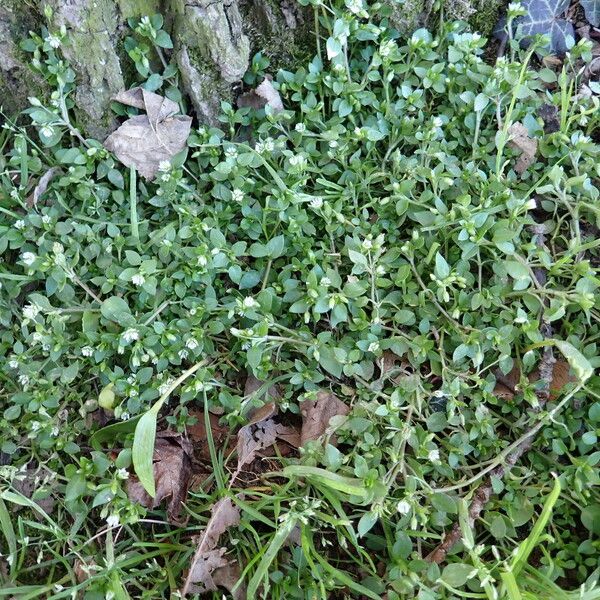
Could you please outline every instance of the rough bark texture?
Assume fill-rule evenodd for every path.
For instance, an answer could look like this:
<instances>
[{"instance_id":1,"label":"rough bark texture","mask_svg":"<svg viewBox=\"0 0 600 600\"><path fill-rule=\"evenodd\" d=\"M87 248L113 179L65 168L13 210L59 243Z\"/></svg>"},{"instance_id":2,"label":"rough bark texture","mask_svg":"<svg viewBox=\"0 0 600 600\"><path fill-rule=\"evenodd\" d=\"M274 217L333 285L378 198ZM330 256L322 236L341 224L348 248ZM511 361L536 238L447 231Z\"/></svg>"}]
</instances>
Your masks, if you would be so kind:
<instances>
[{"instance_id":1,"label":"rough bark texture","mask_svg":"<svg viewBox=\"0 0 600 600\"><path fill-rule=\"evenodd\" d=\"M312 9L302 7L294 0L4 0L0 5L0 99L5 113L13 114L27 105L27 96L44 94L44 85L28 67L28 57L19 49L19 42L31 30L39 31L45 25L51 31L66 27L69 41L62 50L77 74L78 84L76 95L77 122L90 135L101 138L114 128L115 123L109 109L110 99L120 90L131 85L132 63L123 48L127 19L160 12L165 18L165 27L171 34L174 42L173 57L181 73L182 82L200 122L216 124L221 100L232 100L232 87L240 81L254 52L261 51L271 59L271 69L289 66L292 60L308 58L313 52ZM468 19L474 27L488 33L504 0L445 0L444 17ZM383 0L393 7L393 25L404 33L426 25L431 13L432 0ZM54 9L50 24L43 15L45 5Z\"/></svg>"}]
</instances>

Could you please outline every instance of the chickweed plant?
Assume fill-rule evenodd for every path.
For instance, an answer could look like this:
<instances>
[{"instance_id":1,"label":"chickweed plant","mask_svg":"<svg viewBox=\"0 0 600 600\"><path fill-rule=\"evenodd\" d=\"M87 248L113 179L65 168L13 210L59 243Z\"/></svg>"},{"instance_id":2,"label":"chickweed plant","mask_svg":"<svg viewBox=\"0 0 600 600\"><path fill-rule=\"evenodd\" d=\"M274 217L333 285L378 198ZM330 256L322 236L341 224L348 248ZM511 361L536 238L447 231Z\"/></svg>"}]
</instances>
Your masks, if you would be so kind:
<instances>
[{"instance_id":1,"label":"chickweed plant","mask_svg":"<svg viewBox=\"0 0 600 600\"><path fill-rule=\"evenodd\" d=\"M286 110L241 108L224 103L220 127L195 126L186 148L148 182L121 164L96 140L85 138L73 118L77 80L60 53L61 33L34 35L25 43L34 67L55 89L48 99L32 98L26 117L6 119L0 136L0 550L1 597L29 598L176 598L200 533L231 472L231 453L215 444L208 429L213 464L207 480L188 494L181 527L168 523L163 505L150 510L128 499L134 423L185 370L202 363L159 410L157 427L186 433L200 408L217 413L233 435L260 399L243 395L247 375L280 387L279 414L292 424L319 390L331 391L352 410L330 421L336 435L283 457L274 450L266 468L232 485L242 520L220 539L241 577L233 597L438 599L443 598L599 598L600 522L599 453L600 385L592 370L600 364L598 131L600 86L585 79L591 43L571 44L562 64L542 61L543 40L522 50L511 38L502 57L486 60L486 40L459 22L401 36L388 21L384 4L353 0L304 0L315 14L316 57L308 64L273 75ZM158 48L166 65L171 47L157 16L136 26L151 43L127 41L142 83L179 101L176 71L168 66L156 77L147 58ZM555 362L571 372L541 404L539 365L549 348ZM526 169L514 169L522 151L511 142L512 125L520 123L537 146ZM440 565L425 559L457 522L463 533ZM491 472L490 494L474 524L468 509ZM497 470L524 441L531 448L500 477ZM500 383L512 377L513 384L498 394Z\"/></svg>"}]
</instances>

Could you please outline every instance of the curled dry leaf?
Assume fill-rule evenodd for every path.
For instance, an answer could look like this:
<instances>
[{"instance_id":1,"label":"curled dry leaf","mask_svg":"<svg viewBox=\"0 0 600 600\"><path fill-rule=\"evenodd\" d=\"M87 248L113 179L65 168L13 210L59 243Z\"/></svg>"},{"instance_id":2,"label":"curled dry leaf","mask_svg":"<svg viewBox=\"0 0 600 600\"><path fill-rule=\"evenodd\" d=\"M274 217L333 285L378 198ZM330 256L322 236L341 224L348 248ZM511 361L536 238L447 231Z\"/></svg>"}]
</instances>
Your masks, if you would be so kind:
<instances>
[{"instance_id":1,"label":"curled dry leaf","mask_svg":"<svg viewBox=\"0 0 600 600\"><path fill-rule=\"evenodd\" d=\"M52 167L44 173L37 183L31 196L27 200L26 205L30 208L36 206L40 198L46 191L50 182L54 178L56 174L60 172L60 168L56 167Z\"/></svg>"},{"instance_id":2,"label":"curled dry leaf","mask_svg":"<svg viewBox=\"0 0 600 600\"><path fill-rule=\"evenodd\" d=\"M114 99L131 106L145 110L147 114L131 117L106 139L104 144L107 149L114 153L121 162L127 166L134 166L146 179L154 179L161 162L168 161L176 154L184 149L190 131L192 119L187 116L175 116L179 106L169 99L139 87L118 94Z\"/></svg>"},{"instance_id":3,"label":"curled dry leaf","mask_svg":"<svg viewBox=\"0 0 600 600\"><path fill-rule=\"evenodd\" d=\"M192 473L192 447L189 441L178 434L164 431L157 434L153 459L153 471L156 484L156 494L153 499L145 490L137 478L132 475L128 481L127 489L129 500L139 503L148 508L157 508L163 500L168 499L167 514L169 521L178 523L182 504L186 498Z\"/></svg>"},{"instance_id":4,"label":"curled dry leaf","mask_svg":"<svg viewBox=\"0 0 600 600\"><path fill-rule=\"evenodd\" d=\"M541 117L544 123L544 132L548 134L556 132L560 130L559 112L557 107L551 104L543 104L538 108L537 113L539 117Z\"/></svg>"},{"instance_id":5,"label":"curled dry leaf","mask_svg":"<svg viewBox=\"0 0 600 600\"><path fill-rule=\"evenodd\" d=\"M239 108L248 107L256 109L262 109L269 104L275 114L284 110L283 104L279 93L273 86L271 77L267 76L258 87L244 94L239 97L237 103Z\"/></svg>"},{"instance_id":6,"label":"curled dry leaf","mask_svg":"<svg viewBox=\"0 0 600 600\"><path fill-rule=\"evenodd\" d=\"M535 162L535 158L537 151L537 141L529 136L527 128L521 122L515 122L510 127L508 131L510 138L509 144L514 148L520 151L520 155L515 165L514 169L517 174L521 174L530 166Z\"/></svg>"},{"instance_id":7,"label":"curled dry leaf","mask_svg":"<svg viewBox=\"0 0 600 600\"><path fill-rule=\"evenodd\" d=\"M307 442L318 439L327 432L331 418L335 416L341 415L345 416L349 413L350 409L347 405L336 397L333 393L323 390L318 392L316 400L306 400L302 402L301 409L303 420L301 435L301 445L304 446Z\"/></svg>"},{"instance_id":8,"label":"curled dry leaf","mask_svg":"<svg viewBox=\"0 0 600 600\"><path fill-rule=\"evenodd\" d=\"M229 497L224 497L214 504L211 511L211 516L204 531L199 538L187 577L182 589L182 595L186 595L190 591L197 593L216 590L218 582L213 578L213 574L216 570L227 566L229 562L224 556L226 548L217 548L220 536L231 527L238 525L240 521L240 515L239 510Z\"/></svg>"}]
</instances>

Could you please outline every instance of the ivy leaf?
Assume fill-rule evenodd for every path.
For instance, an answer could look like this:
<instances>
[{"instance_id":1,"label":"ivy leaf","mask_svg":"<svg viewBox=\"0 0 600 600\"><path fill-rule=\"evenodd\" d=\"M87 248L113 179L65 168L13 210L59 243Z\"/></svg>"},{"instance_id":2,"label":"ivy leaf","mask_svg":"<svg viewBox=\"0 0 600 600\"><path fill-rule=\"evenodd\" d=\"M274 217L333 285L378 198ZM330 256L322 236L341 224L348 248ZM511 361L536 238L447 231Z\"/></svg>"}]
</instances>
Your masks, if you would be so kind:
<instances>
[{"instance_id":1,"label":"ivy leaf","mask_svg":"<svg viewBox=\"0 0 600 600\"><path fill-rule=\"evenodd\" d=\"M547 49L555 54L562 55L568 50L567 37L575 37L573 25L563 17L569 6L571 0L523 0L521 5L527 12L524 16L517 18L513 23L513 36L521 41L521 45L525 47L529 45L533 36L538 35L547 35L550 39ZM505 36L504 28L507 21L501 20L496 27L495 34L502 40ZM597 4L599 0L592 0L592 3Z\"/></svg>"},{"instance_id":2,"label":"ivy leaf","mask_svg":"<svg viewBox=\"0 0 600 600\"><path fill-rule=\"evenodd\" d=\"M600 26L600 0L580 0L580 5L584 10L586 18L590 24L596 27Z\"/></svg>"}]
</instances>

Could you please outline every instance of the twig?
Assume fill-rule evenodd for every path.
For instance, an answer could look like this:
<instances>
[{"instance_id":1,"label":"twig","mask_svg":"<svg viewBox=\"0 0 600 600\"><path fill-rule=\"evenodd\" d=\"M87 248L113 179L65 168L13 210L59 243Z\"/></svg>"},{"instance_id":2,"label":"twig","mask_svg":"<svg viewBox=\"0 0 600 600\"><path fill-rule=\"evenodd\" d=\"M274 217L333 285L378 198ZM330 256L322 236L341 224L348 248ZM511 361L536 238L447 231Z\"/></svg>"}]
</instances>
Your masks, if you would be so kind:
<instances>
[{"instance_id":1,"label":"twig","mask_svg":"<svg viewBox=\"0 0 600 600\"><path fill-rule=\"evenodd\" d=\"M532 446L538 431L542 428L543 422L539 422L533 426L520 438L519 442L507 455L502 463L491 470L489 478L476 489L468 513L468 525L472 527L492 495L494 478L502 478L520 459ZM533 410L535 414L539 413L550 397L551 385L555 360L551 346L546 346L538 367L540 387L536 393L539 403ZM448 553L462 537L461 525L457 521L450 532L446 534L442 541L425 559L430 562L438 564L444 562ZM539 248L543 248L545 240L543 226L535 225L533 229L534 241ZM539 268L534 270L535 279L541 288L546 284L546 273L544 269ZM543 320L543 315L540 328L542 335L546 338L552 338L552 329L550 324Z\"/></svg>"}]
</instances>

